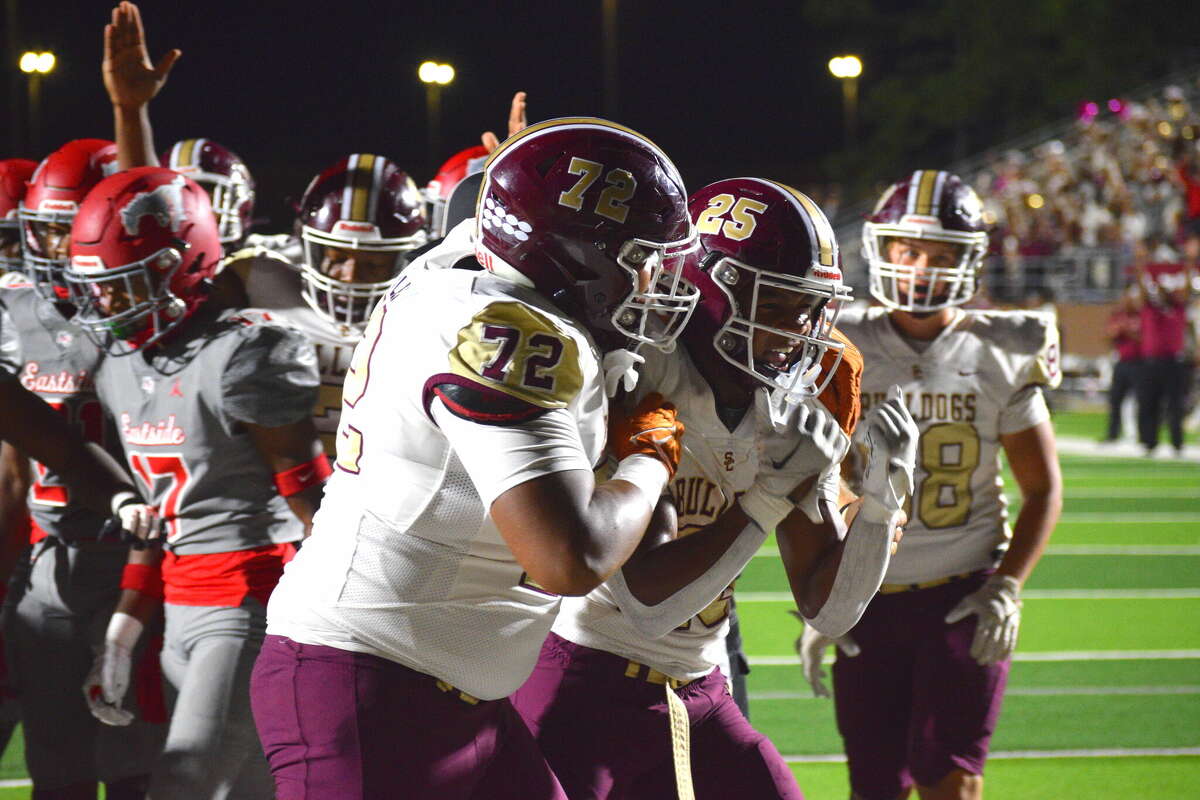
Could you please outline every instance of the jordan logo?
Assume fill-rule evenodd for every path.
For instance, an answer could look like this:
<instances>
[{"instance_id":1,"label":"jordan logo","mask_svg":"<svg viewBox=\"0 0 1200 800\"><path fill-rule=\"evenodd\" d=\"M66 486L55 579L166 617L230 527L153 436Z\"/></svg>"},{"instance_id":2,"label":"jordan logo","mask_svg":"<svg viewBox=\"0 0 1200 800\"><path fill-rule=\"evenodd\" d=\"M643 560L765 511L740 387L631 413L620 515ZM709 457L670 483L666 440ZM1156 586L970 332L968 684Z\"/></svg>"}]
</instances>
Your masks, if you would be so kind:
<instances>
[{"instance_id":1,"label":"jordan logo","mask_svg":"<svg viewBox=\"0 0 1200 800\"><path fill-rule=\"evenodd\" d=\"M181 390L180 381L178 378L174 382L170 391L170 396L174 397L178 397L182 398L183 394Z\"/></svg>"}]
</instances>

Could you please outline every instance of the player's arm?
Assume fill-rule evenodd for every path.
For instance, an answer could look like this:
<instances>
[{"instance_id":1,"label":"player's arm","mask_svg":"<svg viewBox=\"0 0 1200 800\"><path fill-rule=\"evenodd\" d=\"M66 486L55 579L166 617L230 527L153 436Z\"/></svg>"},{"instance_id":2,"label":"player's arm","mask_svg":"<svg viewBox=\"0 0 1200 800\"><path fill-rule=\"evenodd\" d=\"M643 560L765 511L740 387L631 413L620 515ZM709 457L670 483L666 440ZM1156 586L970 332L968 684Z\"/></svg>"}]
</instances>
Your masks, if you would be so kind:
<instances>
[{"instance_id":1,"label":"player's arm","mask_svg":"<svg viewBox=\"0 0 1200 800\"><path fill-rule=\"evenodd\" d=\"M1052 423L1048 420L1025 430L1001 436L1000 441L1022 496L1022 505L1013 527L1013 536L1007 553L997 569L997 574L1014 577L1020 585L1024 584L1044 550L1061 512L1063 499L1062 479L1056 448Z\"/></svg>"},{"instance_id":2,"label":"player's arm","mask_svg":"<svg viewBox=\"0 0 1200 800\"><path fill-rule=\"evenodd\" d=\"M0 447L0 538L0 584L6 584L14 566L29 541L27 494L32 481L32 473L29 460L10 444L4 442Z\"/></svg>"},{"instance_id":3,"label":"player's arm","mask_svg":"<svg viewBox=\"0 0 1200 800\"><path fill-rule=\"evenodd\" d=\"M113 106L115 135L118 151L118 163L121 170L139 166L158 166L148 109L149 103L161 89L182 51L173 49L164 54L156 65L151 63L146 44L146 39L138 7L132 2L121 2L113 9L111 22L105 26L102 71L105 86Z\"/></svg>"},{"instance_id":4,"label":"player's arm","mask_svg":"<svg viewBox=\"0 0 1200 800\"><path fill-rule=\"evenodd\" d=\"M511 102L507 129L509 138L527 127L526 106L526 92L520 90L514 94ZM481 136L481 141L485 149L490 153L498 148L501 140L490 130L484 132Z\"/></svg>"},{"instance_id":5,"label":"player's arm","mask_svg":"<svg viewBox=\"0 0 1200 800\"><path fill-rule=\"evenodd\" d=\"M321 501L324 483L331 471L311 416L293 423L275 427L247 424L247 431L255 446L275 476L276 487L297 517L304 523L306 537L311 531L312 519Z\"/></svg>"}]
</instances>

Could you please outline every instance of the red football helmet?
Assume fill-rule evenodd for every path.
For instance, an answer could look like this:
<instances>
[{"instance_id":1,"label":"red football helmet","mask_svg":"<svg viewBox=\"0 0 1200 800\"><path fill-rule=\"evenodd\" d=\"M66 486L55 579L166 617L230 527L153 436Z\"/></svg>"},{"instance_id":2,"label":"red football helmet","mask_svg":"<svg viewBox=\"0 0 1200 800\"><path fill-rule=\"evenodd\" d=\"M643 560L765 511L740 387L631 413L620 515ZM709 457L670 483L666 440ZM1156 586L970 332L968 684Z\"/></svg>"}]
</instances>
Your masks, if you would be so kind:
<instances>
[{"instance_id":1,"label":"red football helmet","mask_svg":"<svg viewBox=\"0 0 1200 800\"><path fill-rule=\"evenodd\" d=\"M45 158L36 168L18 212L22 233L25 268L39 293L47 299L60 300L67 296L63 273L68 261L66 253L71 223L88 192L104 178L118 170L116 145L111 141L95 139L79 139L69 142Z\"/></svg>"},{"instance_id":2,"label":"red football helmet","mask_svg":"<svg viewBox=\"0 0 1200 800\"><path fill-rule=\"evenodd\" d=\"M238 245L248 232L252 221L256 195L255 182L247 166L237 154L211 139L199 138L179 141L160 157L160 164L182 174L194 181L209 193L214 213L217 217L221 242L229 247Z\"/></svg>"},{"instance_id":3,"label":"red football helmet","mask_svg":"<svg viewBox=\"0 0 1200 800\"><path fill-rule=\"evenodd\" d=\"M870 293L883 305L892 309L913 312L930 312L963 304L975 294L980 266L989 246L982 205L975 191L956 175L945 171L919 170L886 190L863 226L863 251L869 265ZM920 267L894 263L888 261L888 243L896 238L941 242L951 245L953 264Z\"/></svg>"},{"instance_id":4,"label":"red football helmet","mask_svg":"<svg viewBox=\"0 0 1200 800\"><path fill-rule=\"evenodd\" d=\"M794 397L821 393L836 369L843 346L829 335L842 304L851 299L850 289L843 284L838 244L830 223L815 202L792 187L759 178L735 178L712 183L690 196L688 208L700 237L700 258L689 262L688 273L701 292L701 301L686 335L703 337L730 364L772 389L782 388ZM821 358L831 349L840 355L822 375Z\"/></svg>"},{"instance_id":5,"label":"red football helmet","mask_svg":"<svg viewBox=\"0 0 1200 800\"><path fill-rule=\"evenodd\" d=\"M452 191L464 178L482 170L488 156L488 150L480 145L463 150L448 159L440 168L434 178L430 180L423 191L424 196L430 207L430 233L435 237L444 237L447 231L446 220L446 206Z\"/></svg>"},{"instance_id":6,"label":"red football helmet","mask_svg":"<svg viewBox=\"0 0 1200 800\"><path fill-rule=\"evenodd\" d=\"M426 216L419 191L412 179L389 160L379 155L351 154L312 179L300 203L298 220L305 253L301 267L305 299L318 314L345 328L362 328L374 305L406 263L405 253L427 243ZM348 278L334 265L347 263L347 259L383 267L372 270L374 279L363 280L357 273Z\"/></svg>"},{"instance_id":7,"label":"red football helmet","mask_svg":"<svg viewBox=\"0 0 1200 800\"><path fill-rule=\"evenodd\" d=\"M566 118L535 124L509 138L492 154L486 164L476 212L475 242L477 259L491 272L536 289L606 342L601 345L607 350L624 345L626 339L668 349L682 330L700 295L683 277L683 261L696 247L695 231L687 214L686 193L676 167L656 145L628 128L597 118ZM641 284L648 269L650 285Z\"/></svg>"},{"instance_id":8,"label":"red football helmet","mask_svg":"<svg viewBox=\"0 0 1200 800\"><path fill-rule=\"evenodd\" d=\"M18 271L22 269L20 228L18 218L18 210L20 203L26 192L27 183L37 166L36 162L24 159L0 160L0 272Z\"/></svg>"},{"instance_id":9,"label":"red football helmet","mask_svg":"<svg viewBox=\"0 0 1200 800\"><path fill-rule=\"evenodd\" d=\"M65 276L78 312L75 319L104 343L111 354L124 355L153 344L186 319L207 297L209 283L223 254L208 194L198 184L165 167L138 167L104 179L88 195L75 218L70 247L70 263Z\"/></svg>"}]
</instances>

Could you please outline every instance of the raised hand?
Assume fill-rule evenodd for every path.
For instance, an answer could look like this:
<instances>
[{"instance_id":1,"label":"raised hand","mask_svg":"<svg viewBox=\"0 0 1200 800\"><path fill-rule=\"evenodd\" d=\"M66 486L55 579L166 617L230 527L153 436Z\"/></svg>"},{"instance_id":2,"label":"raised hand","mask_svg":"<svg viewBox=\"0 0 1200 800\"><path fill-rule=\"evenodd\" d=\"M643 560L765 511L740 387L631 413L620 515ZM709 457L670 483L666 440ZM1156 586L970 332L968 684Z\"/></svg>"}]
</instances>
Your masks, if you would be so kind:
<instances>
[{"instance_id":1,"label":"raised hand","mask_svg":"<svg viewBox=\"0 0 1200 800\"><path fill-rule=\"evenodd\" d=\"M510 107L510 115L508 121L508 136L510 137L523 130L527 127L526 108L526 92L520 90L514 94ZM481 141L486 150L491 153L499 146L500 140L492 131L485 131L481 137Z\"/></svg>"},{"instance_id":2,"label":"raised hand","mask_svg":"<svg viewBox=\"0 0 1200 800\"><path fill-rule=\"evenodd\" d=\"M151 63L146 45L145 35L138 7L132 2L121 2L112 10L112 22L105 26L102 71L105 86L113 105L130 108L144 106L162 89L172 68L181 55L181 50L173 49L164 54L156 65Z\"/></svg>"}]
</instances>

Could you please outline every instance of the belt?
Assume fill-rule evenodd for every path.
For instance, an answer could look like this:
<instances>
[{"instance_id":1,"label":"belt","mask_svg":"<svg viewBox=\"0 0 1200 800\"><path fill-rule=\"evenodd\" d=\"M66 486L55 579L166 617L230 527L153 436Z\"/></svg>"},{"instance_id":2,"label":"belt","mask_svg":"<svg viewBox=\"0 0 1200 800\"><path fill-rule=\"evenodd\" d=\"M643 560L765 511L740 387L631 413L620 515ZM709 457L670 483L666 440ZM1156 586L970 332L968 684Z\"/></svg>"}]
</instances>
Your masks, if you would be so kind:
<instances>
[{"instance_id":1,"label":"belt","mask_svg":"<svg viewBox=\"0 0 1200 800\"><path fill-rule=\"evenodd\" d=\"M458 689L444 680L437 679L436 684L437 688L442 691L453 695L463 702L472 705L476 705L480 703L480 699Z\"/></svg>"},{"instance_id":2,"label":"belt","mask_svg":"<svg viewBox=\"0 0 1200 800\"><path fill-rule=\"evenodd\" d=\"M626 677L633 678L657 685L666 685L673 689L678 689L695 681L693 680L682 680L674 678L646 665L630 660L627 664L624 673Z\"/></svg>"},{"instance_id":3,"label":"belt","mask_svg":"<svg viewBox=\"0 0 1200 800\"><path fill-rule=\"evenodd\" d=\"M976 572L965 573L942 577L919 583L882 584L878 590L878 594L892 594L915 591L937 587L974 576Z\"/></svg>"}]
</instances>

